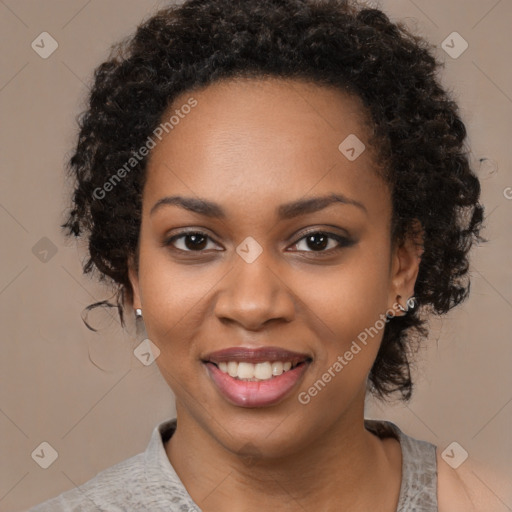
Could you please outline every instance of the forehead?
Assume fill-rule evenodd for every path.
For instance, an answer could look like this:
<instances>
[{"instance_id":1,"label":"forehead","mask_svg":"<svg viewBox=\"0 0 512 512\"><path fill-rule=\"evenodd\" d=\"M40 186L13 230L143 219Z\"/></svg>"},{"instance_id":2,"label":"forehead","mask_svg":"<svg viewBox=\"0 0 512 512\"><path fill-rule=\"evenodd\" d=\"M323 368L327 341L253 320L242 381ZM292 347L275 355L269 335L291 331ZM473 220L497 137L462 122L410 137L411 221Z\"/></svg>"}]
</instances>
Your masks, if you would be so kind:
<instances>
[{"instance_id":1,"label":"forehead","mask_svg":"<svg viewBox=\"0 0 512 512\"><path fill-rule=\"evenodd\" d=\"M156 201L163 195L179 194L194 195L234 204L236 200L246 205L250 203L262 208L306 196L338 191L357 200L365 197L378 208L383 209L389 201L383 194L384 183L376 172L374 152L368 141L372 129L360 100L337 89L303 81L276 79L238 79L215 83L202 89L181 94L162 118L164 122L175 114L175 124L152 151L149 162L144 196L147 201ZM192 109L181 107L190 104L192 98L196 103Z\"/></svg>"}]
</instances>

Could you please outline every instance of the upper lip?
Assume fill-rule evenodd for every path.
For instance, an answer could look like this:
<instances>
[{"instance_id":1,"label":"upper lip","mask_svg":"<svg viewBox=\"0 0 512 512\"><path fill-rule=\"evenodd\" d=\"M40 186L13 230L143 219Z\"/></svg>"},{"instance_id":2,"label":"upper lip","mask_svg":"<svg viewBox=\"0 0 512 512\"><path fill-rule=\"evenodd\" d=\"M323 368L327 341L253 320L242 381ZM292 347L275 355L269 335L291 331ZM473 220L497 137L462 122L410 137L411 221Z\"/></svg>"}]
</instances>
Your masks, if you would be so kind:
<instances>
[{"instance_id":1,"label":"upper lip","mask_svg":"<svg viewBox=\"0 0 512 512\"><path fill-rule=\"evenodd\" d=\"M266 347L253 348L241 347L233 347L212 352L202 361L215 363L232 361L253 363L254 364L262 362L272 362L279 361L284 362L291 361L294 365L312 358L307 354L290 351L279 347L268 346Z\"/></svg>"}]
</instances>

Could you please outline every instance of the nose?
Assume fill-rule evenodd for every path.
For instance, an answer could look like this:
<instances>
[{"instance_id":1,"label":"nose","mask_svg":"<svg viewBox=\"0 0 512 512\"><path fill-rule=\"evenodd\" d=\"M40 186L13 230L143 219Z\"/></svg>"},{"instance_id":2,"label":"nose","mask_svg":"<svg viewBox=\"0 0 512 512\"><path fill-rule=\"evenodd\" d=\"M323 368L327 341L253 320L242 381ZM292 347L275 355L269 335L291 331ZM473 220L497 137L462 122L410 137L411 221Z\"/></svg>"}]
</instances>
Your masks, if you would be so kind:
<instances>
[{"instance_id":1,"label":"nose","mask_svg":"<svg viewBox=\"0 0 512 512\"><path fill-rule=\"evenodd\" d=\"M247 263L241 259L234 263L235 268L227 274L219 291L214 311L217 317L224 322L235 323L247 330L255 331L259 330L272 321L276 322L281 321L285 323L289 322L293 319L295 311L295 303L290 285L284 282L277 269L271 267L267 259L262 255L251 263Z\"/></svg>"}]
</instances>

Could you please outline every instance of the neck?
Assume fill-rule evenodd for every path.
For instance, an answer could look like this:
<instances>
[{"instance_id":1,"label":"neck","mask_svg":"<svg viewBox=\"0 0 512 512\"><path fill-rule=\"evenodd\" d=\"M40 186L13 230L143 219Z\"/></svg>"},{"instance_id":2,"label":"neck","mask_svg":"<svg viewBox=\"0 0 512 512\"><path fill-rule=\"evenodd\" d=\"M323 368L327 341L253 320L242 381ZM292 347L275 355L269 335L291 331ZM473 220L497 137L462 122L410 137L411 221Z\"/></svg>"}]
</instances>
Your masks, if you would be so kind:
<instances>
[{"instance_id":1,"label":"neck","mask_svg":"<svg viewBox=\"0 0 512 512\"><path fill-rule=\"evenodd\" d=\"M317 437L311 436L312 441L289 455L273 457L261 456L257 448L248 449L243 457L225 448L188 415L179 413L181 408L177 406L178 427L166 447L166 451L170 461L193 500L206 512L224 511L228 502L230 509L246 512L274 508L284 511L309 510L396 510L401 477L400 454L390 439L385 443L364 428L363 399L359 407L350 414L341 418L328 430Z\"/></svg>"}]
</instances>

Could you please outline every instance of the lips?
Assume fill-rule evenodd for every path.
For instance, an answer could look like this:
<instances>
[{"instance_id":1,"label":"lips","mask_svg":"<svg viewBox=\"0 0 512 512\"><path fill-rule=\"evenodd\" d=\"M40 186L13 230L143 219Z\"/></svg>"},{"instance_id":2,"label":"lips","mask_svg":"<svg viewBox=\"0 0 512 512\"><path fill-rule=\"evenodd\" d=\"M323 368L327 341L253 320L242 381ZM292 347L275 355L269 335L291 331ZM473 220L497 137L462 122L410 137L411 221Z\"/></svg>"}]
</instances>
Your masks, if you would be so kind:
<instances>
[{"instance_id":1,"label":"lips","mask_svg":"<svg viewBox=\"0 0 512 512\"><path fill-rule=\"evenodd\" d=\"M233 347L211 353L203 360L209 375L218 391L226 400L234 405L244 407L263 407L277 404L292 392L298 383L311 361L309 354L294 352L277 347L262 347L255 349L240 347ZM243 379L237 376L226 373L226 364L233 365L235 362L246 366L270 363L287 363L288 370L283 372L281 367L281 373L266 379Z\"/></svg>"},{"instance_id":2,"label":"lips","mask_svg":"<svg viewBox=\"0 0 512 512\"><path fill-rule=\"evenodd\" d=\"M210 353L205 359L204 362L211 362L217 364L221 362L237 361L238 362L248 362L254 364L268 361L272 362L277 361L290 361L293 365L311 359L309 355L290 351L277 347L263 347L252 349L241 347L234 347Z\"/></svg>"}]
</instances>

